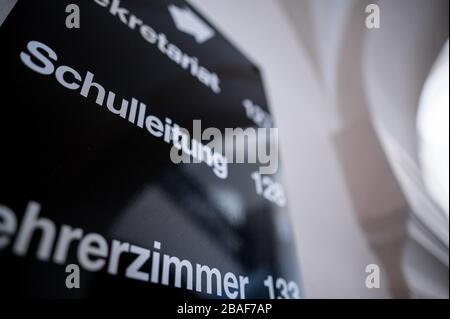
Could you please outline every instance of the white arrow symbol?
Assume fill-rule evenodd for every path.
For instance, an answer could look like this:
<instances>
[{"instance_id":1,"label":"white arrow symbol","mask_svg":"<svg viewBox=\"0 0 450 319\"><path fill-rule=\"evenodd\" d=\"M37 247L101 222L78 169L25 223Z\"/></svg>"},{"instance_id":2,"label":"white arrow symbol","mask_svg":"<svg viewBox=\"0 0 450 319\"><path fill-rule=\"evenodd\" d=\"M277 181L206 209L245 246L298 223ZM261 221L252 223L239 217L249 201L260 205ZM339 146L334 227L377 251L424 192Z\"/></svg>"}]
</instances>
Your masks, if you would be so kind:
<instances>
[{"instance_id":1,"label":"white arrow symbol","mask_svg":"<svg viewBox=\"0 0 450 319\"><path fill-rule=\"evenodd\" d=\"M183 8L180 8L174 5L169 5L169 11L174 21L177 28L181 31L193 36L197 42L201 44L207 41L212 38L215 34L214 30L206 24L206 23L187 7Z\"/></svg>"}]
</instances>

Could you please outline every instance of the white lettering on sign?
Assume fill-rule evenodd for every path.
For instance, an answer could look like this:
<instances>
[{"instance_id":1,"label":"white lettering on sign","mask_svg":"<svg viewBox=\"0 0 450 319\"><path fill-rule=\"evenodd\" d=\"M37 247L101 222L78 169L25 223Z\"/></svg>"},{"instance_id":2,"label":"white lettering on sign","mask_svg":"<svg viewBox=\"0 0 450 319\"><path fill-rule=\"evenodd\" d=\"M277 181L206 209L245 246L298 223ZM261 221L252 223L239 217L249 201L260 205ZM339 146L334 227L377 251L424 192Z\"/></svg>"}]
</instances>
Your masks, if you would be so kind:
<instances>
[{"instance_id":1,"label":"white lettering on sign","mask_svg":"<svg viewBox=\"0 0 450 319\"><path fill-rule=\"evenodd\" d=\"M268 176L263 176L258 172L254 172L251 176L255 183L256 193L261 196L267 200L276 204L281 207L286 206L287 202L286 196L283 188L281 184L276 182Z\"/></svg>"},{"instance_id":2,"label":"white lettering on sign","mask_svg":"<svg viewBox=\"0 0 450 319\"><path fill-rule=\"evenodd\" d=\"M62 86L70 90L79 90L80 95L86 98L94 96L96 104L103 106L106 99L106 108L112 113L126 120L140 128L145 129L153 136L161 139L168 144L174 144L178 142L175 138L175 132L182 128L178 125L173 123L171 119L166 117L164 121L156 116L147 114L147 105L139 101L135 98L131 98L131 102L125 98L120 102L116 98L116 94L111 91L107 92L104 86L94 81L94 74L88 71L83 78L79 72L68 66L63 65L56 68L53 62L58 60L58 56L55 51L45 44L38 41L30 41L27 45L28 52L21 52L20 57L23 63L32 70L40 74L46 75L50 75L54 73L57 80ZM228 176L228 162L225 156L203 144L198 141L198 149L205 150L212 155L209 157L199 157L200 162L206 163L210 167L212 167L214 174L221 179L226 179Z\"/></svg>"},{"instance_id":3,"label":"white lettering on sign","mask_svg":"<svg viewBox=\"0 0 450 319\"><path fill-rule=\"evenodd\" d=\"M217 74L200 65L198 58L189 55L185 53L178 47L175 44L171 43L165 34L154 30L153 28L145 24L143 20L130 13L130 11L121 5L120 0L94 0L96 3L105 8L109 8L109 13L113 16L117 17L120 21L132 30L138 29L143 39L149 43L156 46L159 51L182 68L190 72L190 74L203 84L211 89L214 93L219 94L221 91L219 78ZM196 36L199 40L204 40L210 35L201 33ZM187 29L187 27L184 23L184 28ZM193 29L192 25L189 29Z\"/></svg>"}]
</instances>

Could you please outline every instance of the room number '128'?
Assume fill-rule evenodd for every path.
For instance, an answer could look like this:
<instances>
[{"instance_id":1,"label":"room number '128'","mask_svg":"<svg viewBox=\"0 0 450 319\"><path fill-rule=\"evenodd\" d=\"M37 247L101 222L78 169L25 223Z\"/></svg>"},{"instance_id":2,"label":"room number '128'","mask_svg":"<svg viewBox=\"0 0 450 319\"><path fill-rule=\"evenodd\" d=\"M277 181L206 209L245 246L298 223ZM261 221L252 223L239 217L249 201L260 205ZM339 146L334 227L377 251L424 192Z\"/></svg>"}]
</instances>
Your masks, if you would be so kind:
<instances>
[{"instance_id":1,"label":"room number '128'","mask_svg":"<svg viewBox=\"0 0 450 319\"><path fill-rule=\"evenodd\" d=\"M256 189L257 194L274 203L281 207L285 206L287 201L286 198L285 193L281 184L276 182L271 178L267 176L262 176L258 172L254 172L251 176L255 183Z\"/></svg>"}]
</instances>

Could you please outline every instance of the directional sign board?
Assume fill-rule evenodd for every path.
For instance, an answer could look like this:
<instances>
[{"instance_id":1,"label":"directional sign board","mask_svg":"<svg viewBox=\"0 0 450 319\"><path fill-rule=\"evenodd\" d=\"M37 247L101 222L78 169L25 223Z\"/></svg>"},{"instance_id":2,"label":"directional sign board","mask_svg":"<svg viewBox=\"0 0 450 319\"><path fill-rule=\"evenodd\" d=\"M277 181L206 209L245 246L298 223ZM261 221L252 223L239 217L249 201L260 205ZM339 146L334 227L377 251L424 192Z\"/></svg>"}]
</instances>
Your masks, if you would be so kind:
<instances>
[{"instance_id":1,"label":"directional sign board","mask_svg":"<svg viewBox=\"0 0 450 319\"><path fill-rule=\"evenodd\" d=\"M0 28L0 68L1 90L0 113L0 289L9 296L41 297L152 296L203 298L297 298L301 296L297 259L283 189L276 176L259 176L257 163L227 163L221 152L213 153L209 148L208 159L199 151L198 163L174 163L170 155L173 148L170 132L177 126L192 132L195 120L200 120L203 128L243 128L272 125L259 70L193 8L183 1L141 0L29 1L19 0ZM66 5L74 3L80 7L80 29L66 27ZM68 285L68 264L79 268L79 287Z\"/></svg>"}]
</instances>

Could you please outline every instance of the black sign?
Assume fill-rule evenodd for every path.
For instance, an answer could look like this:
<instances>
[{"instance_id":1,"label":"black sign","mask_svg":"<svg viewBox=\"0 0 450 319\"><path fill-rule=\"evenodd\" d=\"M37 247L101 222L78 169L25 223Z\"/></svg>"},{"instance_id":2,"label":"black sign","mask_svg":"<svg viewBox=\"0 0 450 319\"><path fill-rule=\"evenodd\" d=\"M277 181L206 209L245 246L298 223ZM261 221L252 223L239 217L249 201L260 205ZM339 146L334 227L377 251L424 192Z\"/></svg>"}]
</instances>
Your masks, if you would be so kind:
<instances>
[{"instance_id":1,"label":"black sign","mask_svg":"<svg viewBox=\"0 0 450 319\"><path fill-rule=\"evenodd\" d=\"M269 187L282 185L257 177L258 164L228 164L220 153L211 153L196 163L174 164L170 156L173 147L169 133L175 125L193 131L193 120L201 120L202 128L244 128L271 123L260 74L257 68L198 13L184 1L140 0L57 1L19 1L0 29L0 76L1 80L0 131L0 294L31 297L154 296L201 298L300 298L298 267L285 201L270 197ZM80 28L66 28L66 7L73 2L80 8ZM79 267L79 289L67 284L72 264Z\"/></svg>"}]
</instances>

